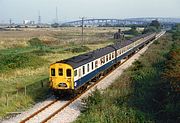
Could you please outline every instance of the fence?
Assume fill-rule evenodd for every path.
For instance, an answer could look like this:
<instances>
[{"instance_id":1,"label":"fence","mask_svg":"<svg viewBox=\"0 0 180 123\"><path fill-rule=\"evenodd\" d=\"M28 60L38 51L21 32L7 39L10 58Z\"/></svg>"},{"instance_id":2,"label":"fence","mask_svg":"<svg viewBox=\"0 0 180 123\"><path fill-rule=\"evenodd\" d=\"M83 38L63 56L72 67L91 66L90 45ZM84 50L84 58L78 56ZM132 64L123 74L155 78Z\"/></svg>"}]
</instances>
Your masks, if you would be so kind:
<instances>
[{"instance_id":1,"label":"fence","mask_svg":"<svg viewBox=\"0 0 180 123\"><path fill-rule=\"evenodd\" d=\"M13 91L3 94L1 92L0 99L0 103L2 104L3 102L6 107L10 106L12 102L16 99L21 96L21 97L23 96L24 97L29 96L35 101L48 97L46 96L49 95L49 89L48 84L49 86L49 82L48 78L45 78L45 79L38 81L30 85L26 85L24 86L18 87ZM26 99L25 97L24 99ZM0 105L1 106L3 105Z\"/></svg>"}]
</instances>

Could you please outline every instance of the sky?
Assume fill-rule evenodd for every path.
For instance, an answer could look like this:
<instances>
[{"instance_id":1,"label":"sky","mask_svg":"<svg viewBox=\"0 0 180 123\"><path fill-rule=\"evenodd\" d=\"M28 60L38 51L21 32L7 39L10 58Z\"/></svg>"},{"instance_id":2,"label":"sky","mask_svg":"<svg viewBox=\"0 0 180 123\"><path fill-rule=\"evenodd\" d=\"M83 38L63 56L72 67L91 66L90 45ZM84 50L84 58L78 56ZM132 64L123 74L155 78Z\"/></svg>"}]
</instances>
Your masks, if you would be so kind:
<instances>
[{"instance_id":1,"label":"sky","mask_svg":"<svg viewBox=\"0 0 180 123\"><path fill-rule=\"evenodd\" d=\"M58 14L58 19L61 23L62 22L79 19L80 17L93 18L109 18L122 19L127 18L150 17L171 17L180 18L180 0L0 0L0 23L8 23L11 17L12 21L12 22L21 23L25 20L32 20L36 22L38 21L38 11L40 11L41 19L42 22L47 23L51 23L56 21L56 8L57 6Z\"/></svg>"}]
</instances>

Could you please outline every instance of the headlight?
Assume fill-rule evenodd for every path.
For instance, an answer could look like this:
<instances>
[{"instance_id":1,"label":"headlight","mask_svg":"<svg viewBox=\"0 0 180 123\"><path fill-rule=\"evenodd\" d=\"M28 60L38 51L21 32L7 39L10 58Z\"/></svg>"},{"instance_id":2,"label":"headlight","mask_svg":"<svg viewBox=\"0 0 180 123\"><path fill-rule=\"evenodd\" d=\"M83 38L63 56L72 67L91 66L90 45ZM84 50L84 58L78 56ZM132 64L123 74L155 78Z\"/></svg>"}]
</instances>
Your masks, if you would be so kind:
<instances>
[{"instance_id":1,"label":"headlight","mask_svg":"<svg viewBox=\"0 0 180 123\"><path fill-rule=\"evenodd\" d=\"M67 87L67 84L65 83L61 83L57 86L62 87Z\"/></svg>"}]
</instances>

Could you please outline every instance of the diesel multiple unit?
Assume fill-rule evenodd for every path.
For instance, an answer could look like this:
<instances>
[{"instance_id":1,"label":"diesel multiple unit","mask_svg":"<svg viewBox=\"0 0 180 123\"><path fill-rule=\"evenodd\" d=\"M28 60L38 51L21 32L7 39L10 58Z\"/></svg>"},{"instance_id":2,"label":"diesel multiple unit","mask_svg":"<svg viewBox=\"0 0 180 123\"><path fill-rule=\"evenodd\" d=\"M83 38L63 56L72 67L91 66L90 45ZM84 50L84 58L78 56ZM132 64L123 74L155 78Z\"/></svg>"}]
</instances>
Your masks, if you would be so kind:
<instances>
[{"instance_id":1,"label":"diesel multiple unit","mask_svg":"<svg viewBox=\"0 0 180 123\"><path fill-rule=\"evenodd\" d=\"M99 78L101 75L105 75L107 72L127 58L136 52L154 39L156 38L156 33L148 33L150 34L145 34L128 40L104 47L105 48L98 49L84 54L60 61L57 62L50 65L50 86L55 92L72 91L80 89L85 86L87 86L89 82Z\"/></svg>"}]
</instances>

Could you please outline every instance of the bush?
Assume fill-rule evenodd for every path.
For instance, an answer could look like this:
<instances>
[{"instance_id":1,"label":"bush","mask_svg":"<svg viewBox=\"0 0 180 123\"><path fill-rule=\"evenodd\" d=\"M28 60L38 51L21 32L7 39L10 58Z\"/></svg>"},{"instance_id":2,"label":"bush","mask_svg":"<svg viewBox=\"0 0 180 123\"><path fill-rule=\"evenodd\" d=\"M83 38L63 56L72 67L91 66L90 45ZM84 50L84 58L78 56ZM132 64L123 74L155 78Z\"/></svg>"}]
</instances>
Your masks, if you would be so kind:
<instances>
[{"instance_id":1,"label":"bush","mask_svg":"<svg viewBox=\"0 0 180 123\"><path fill-rule=\"evenodd\" d=\"M180 40L180 31L177 31L173 33L172 36L173 40Z\"/></svg>"},{"instance_id":2,"label":"bush","mask_svg":"<svg viewBox=\"0 0 180 123\"><path fill-rule=\"evenodd\" d=\"M42 48L38 49L40 50L35 50L30 53L32 53L36 55L41 56L46 55L48 53L55 53L55 52L48 48L44 48L46 47Z\"/></svg>"},{"instance_id":3,"label":"bush","mask_svg":"<svg viewBox=\"0 0 180 123\"><path fill-rule=\"evenodd\" d=\"M160 44L158 40L156 40L156 42L155 40L153 44L157 45Z\"/></svg>"},{"instance_id":4,"label":"bush","mask_svg":"<svg viewBox=\"0 0 180 123\"><path fill-rule=\"evenodd\" d=\"M124 31L124 34L128 35L126 34L131 35L136 35L134 36L139 35L139 32L138 32L136 27L134 26L132 26L130 30L126 31Z\"/></svg>"},{"instance_id":5,"label":"bush","mask_svg":"<svg viewBox=\"0 0 180 123\"><path fill-rule=\"evenodd\" d=\"M180 92L180 44L179 42L175 42L173 45L173 46L169 54L168 55L168 61L167 59L165 66L166 64L166 69L164 73L163 72L163 77L167 80L165 81L169 81L173 90L179 92Z\"/></svg>"},{"instance_id":6,"label":"bush","mask_svg":"<svg viewBox=\"0 0 180 123\"><path fill-rule=\"evenodd\" d=\"M87 109L92 109L90 108L102 102L103 97L100 92L99 90L95 90L91 95L92 96L90 96L86 99L84 101L85 105L84 106L84 110L87 111L89 110Z\"/></svg>"},{"instance_id":7,"label":"bush","mask_svg":"<svg viewBox=\"0 0 180 123\"><path fill-rule=\"evenodd\" d=\"M78 53L85 52L90 50L91 49L86 46L77 46L75 47L69 48L64 51L66 51L74 53Z\"/></svg>"},{"instance_id":8,"label":"bush","mask_svg":"<svg viewBox=\"0 0 180 123\"><path fill-rule=\"evenodd\" d=\"M32 54L33 53L21 53L19 54L13 54L5 55L0 57L0 72L5 71L7 71L13 69L19 68L34 67L38 67L42 65L46 62L45 60L37 56Z\"/></svg>"},{"instance_id":9,"label":"bush","mask_svg":"<svg viewBox=\"0 0 180 123\"><path fill-rule=\"evenodd\" d=\"M42 41L38 38L33 38L28 41L30 45L30 46L35 47L40 47L45 46Z\"/></svg>"},{"instance_id":10,"label":"bush","mask_svg":"<svg viewBox=\"0 0 180 123\"><path fill-rule=\"evenodd\" d=\"M151 32L157 32L161 31L161 25L157 20L153 20L150 24L150 25L145 28L143 32L143 34Z\"/></svg>"}]
</instances>

